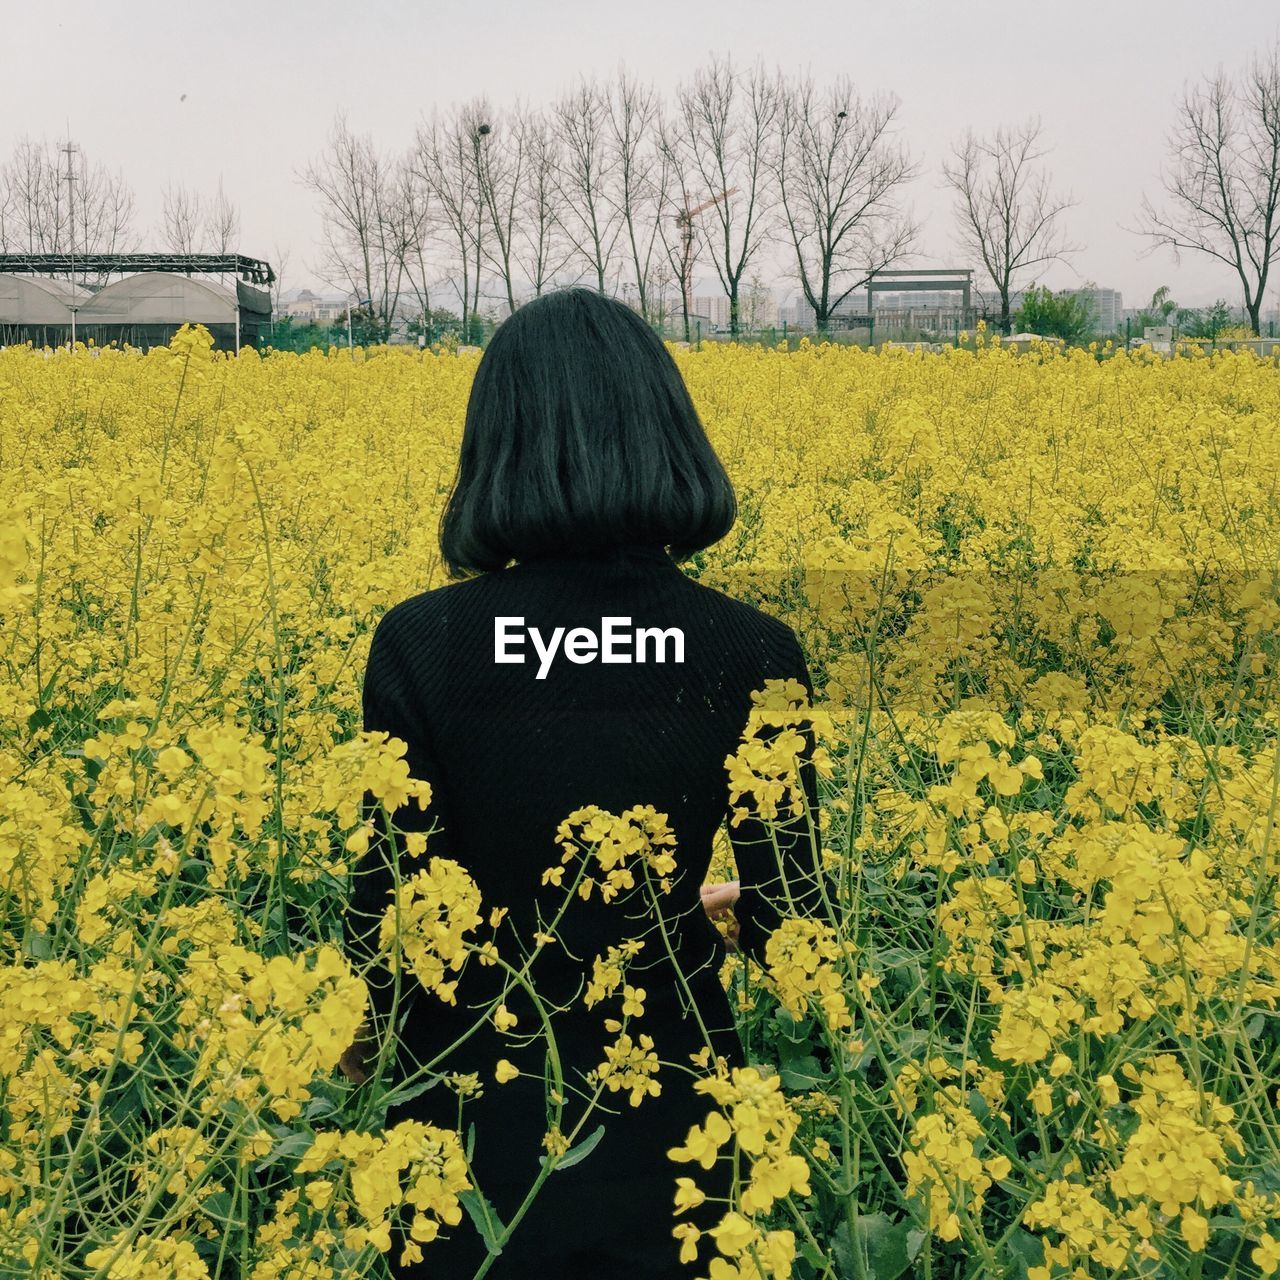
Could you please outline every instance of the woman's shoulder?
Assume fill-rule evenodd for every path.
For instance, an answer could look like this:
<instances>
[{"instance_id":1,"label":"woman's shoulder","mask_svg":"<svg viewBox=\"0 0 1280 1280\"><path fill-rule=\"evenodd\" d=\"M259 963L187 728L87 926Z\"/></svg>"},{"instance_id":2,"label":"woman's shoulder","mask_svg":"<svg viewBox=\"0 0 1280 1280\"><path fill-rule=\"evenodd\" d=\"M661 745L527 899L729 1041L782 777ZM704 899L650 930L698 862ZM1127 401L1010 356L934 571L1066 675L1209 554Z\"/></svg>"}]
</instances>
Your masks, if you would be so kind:
<instances>
[{"instance_id":1,"label":"woman's shoulder","mask_svg":"<svg viewBox=\"0 0 1280 1280\"><path fill-rule=\"evenodd\" d=\"M728 643L736 642L748 651L780 667L804 669L803 651L799 638L793 628L780 618L763 608L694 579L688 579L708 620L723 636Z\"/></svg>"},{"instance_id":2,"label":"woman's shoulder","mask_svg":"<svg viewBox=\"0 0 1280 1280\"><path fill-rule=\"evenodd\" d=\"M481 588L481 584L488 574L476 578L443 583L406 597L388 607L379 618L374 630L374 644L391 644L399 650L411 650L427 643L447 622L450 611L462 602L471 602Z\"/></svg>"}]
</instances>

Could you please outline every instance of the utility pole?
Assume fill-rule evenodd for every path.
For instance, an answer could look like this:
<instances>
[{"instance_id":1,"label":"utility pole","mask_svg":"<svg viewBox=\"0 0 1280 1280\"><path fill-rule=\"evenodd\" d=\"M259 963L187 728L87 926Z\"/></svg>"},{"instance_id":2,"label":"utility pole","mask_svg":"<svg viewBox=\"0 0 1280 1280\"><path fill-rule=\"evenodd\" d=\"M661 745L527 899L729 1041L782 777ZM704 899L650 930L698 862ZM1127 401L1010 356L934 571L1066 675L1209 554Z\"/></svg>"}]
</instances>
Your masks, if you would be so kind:
<instances>
[{"instance_id":1,"label":"utility pole","mask_svg":"<svg viewBox=\"0 0 1280 1280\"><path fill-rule=\"evenodd\" d=\"M352 301L349 297L346 309L348 348L351 353L351 358L353 358L352 334L352 322L351 318L352 308ZM367 299L361 298L357 292L355 300L357 306L371 305L372 301L371 297Z\"/></svg>"},{"instance_id":2,"label":"utility pole","mask_svg":"<svg viewBox=\"0 0 1280 1280\"><path fill-rule=\"evenodd\" d=\"M73 353L76 341L76 308L74 296L75 284L74 253L74 178L72 157L75 150L75 144L68 139L66 146L61 149L67 156L68 219L69 229L69 252L72 296L70 300L71 326L71 337L70 348Z\"/></svg>"}]
</instances>

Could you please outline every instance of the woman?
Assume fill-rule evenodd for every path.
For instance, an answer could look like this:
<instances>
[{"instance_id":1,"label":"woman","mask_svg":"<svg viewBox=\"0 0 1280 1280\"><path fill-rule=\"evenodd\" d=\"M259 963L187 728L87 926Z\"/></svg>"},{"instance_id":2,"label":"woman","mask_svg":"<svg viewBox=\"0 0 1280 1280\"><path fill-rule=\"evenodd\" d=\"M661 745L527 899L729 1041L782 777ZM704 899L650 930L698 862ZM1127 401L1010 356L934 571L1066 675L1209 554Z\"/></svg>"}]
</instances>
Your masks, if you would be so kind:
<instances>
[{"instance_id":1,"label":"woman","mask_svg":"<svg viewBox=\"0 0 1280 1280\"><path fill-rule=\"evenodd\" d=\"M627 1030L653 1038L660 1092L631 1107L626 1093L607 1093L583 1133L606 1128L590 1155L549 1177L488 1274L493 1277L599 1277L667 1280L696 1273L678 1262L677 1221L713 1225L724 1209L712 1202L673 1218L675 1178L693 1172L710 1196L728 1196L727 1166L705 1172L667 1158L710 1107L692 1088L691 1057L709 1049L735 1066L745 1061L719 972L725 945L709 917L734 908L740 948L758 956L779 913L777 883L785 872L792 898L815 880L816 839L807 821L773 834L752 818L730 829L740 879L705 886L713 839L728 810L726 760L740 740L755 691L771 678L794 678L812 692L801 645L783 622L686 577L678 563L727 535L736 517L736 499L669 351L636 312L598 293L574 287L529 302L498 328L477 369L468 405L456 480L441 521L440 546L454 581L394 605L375 628L364 686L364 726L405 740L411 776L429 781L433 800L424 814L412 803L393 816L404 830L430 830L427 855L459 861L480 887L485 920L495 906L508 911L494 940L518 964L565 899L565 887L543 879L559 858L556 829L575 810L592 804L615 814L649 804L670 823L677 867L660 902L573 900L531 971L537 994L560 1010L552 1019L558 1058L577 1105L613 1036L603 1026L618 1002L588 1007L581 994L595 958L630 938L643 940L625 980L645 994ZM467 1101L443 1082L389 1109L387 1124L411 1117L474 1134L473 1175L503 1224L509 1222L539 1170L548 1123L546 1042L522 1033L538 1028L538 1010L519 988L502 995L503 971L468 962L452 1005L408 983L409 1010L397 1032L398 1073L429 1063L471 1029L488 1002L501 997L515 1024L482 1023L436 1069L477 1077L484 1095ZM352 956L368 955L392 878L386 854L374 847L358 872L348 923ZM400 1276L470 1277L486 1255L480 1234L466 1220L427 1245L422 1263L392 1270ZM368 1038L346 1060L354 1079L363 1078ZM801 771L810 806L817 805L812 767ZM502 1059L520 1073L499 1084L493 1068ZM378 989L374 1009L385 1015L391 993ZM400 862L406 877L427 858Z\"/></svg>"}]
</instances>

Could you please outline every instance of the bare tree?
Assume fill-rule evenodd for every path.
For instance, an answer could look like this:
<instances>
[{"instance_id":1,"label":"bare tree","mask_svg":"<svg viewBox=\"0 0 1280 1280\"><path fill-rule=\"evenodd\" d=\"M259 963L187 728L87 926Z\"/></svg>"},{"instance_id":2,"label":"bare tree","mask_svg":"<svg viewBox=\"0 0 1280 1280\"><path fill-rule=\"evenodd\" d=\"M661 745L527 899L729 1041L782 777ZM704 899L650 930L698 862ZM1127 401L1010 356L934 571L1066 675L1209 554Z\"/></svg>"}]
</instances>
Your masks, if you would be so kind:
<instances>
[{"instance_id":1,"label":"bare tree","mask_svg":"<svg viewBox=\"0 0 1280 1280\"><path fill-rule=\"evenodd\" d=\"M1038 117L1020 129L998 128L992 141L976 139L971 129L954 149L955 164L942 163L946 183L958 193L956 212L963 250L979 258L1000 299L1000 325L1003 333L1010 333L1010 294L1013 274L1078 251L1078 247L1059 243L1057 222L1062 213L1075 204L1070 200L1057 201L1049 195L1047 176L1028 167L1044 153L1033 150L1042 130Z\"/></svg>"},{"instance_id":2,"label":"bare tree","mask_svg":"<svg viewBox=\"0 0 1280 1280\"><path fill-rule=\"evenodd\" d=\"M471 335L471 318L478 310L481 255L483 250L485 209L477 170L477 158L481 142L479 128L488 112L487 103L473 103L456 108L443 121L434 112L430 122L417 130L413 164L429 186L439 212L442 229L456 247L461 266L461 281L455 284L461 305L463 336ZM475 272L475 288L472 292L470 276L473 267Z\"/></svg>"},{"instance_id":3,"label":"bare tree","mask_svg":"<svg viewBox=\"0 0 1280 1280\"><path fill-rule=\"evenodd\" d=\"M713 59L711 67L696 72L692 85L677 89L678 113L683 144L688 148L698 175L711 198L720 195L706 221L698 223L729 302L730 334L736 338L740 327L740 290L747 268L771 231L775 206L768 155L779 107L776 82L766 76L758 62L743 83L728 60ZM736 200L723 194L737 192Z\"/></svg>"},{"instance_id":4,"label":"bare tree","mask_svg":"<svg viewBox=\"0 0 1280 1280\"><path fill-rule=\"evenodd\" d=\"M567 264L574 251L571 244L566 243L562 230L565 214L561 204L559 173L561 165L561 148L553 126L544 113L528 111L523 120L526 159L524 181L522 185L522 214L521 229L523 270L536 296L540 296Z\"/></svg>"},{"instance_id":5,"label":"bare tree","mask_svg":"<svg viewBox=\"0 0 1280 1280\"><path fill-rule=\"evenodd\" d=\"M120 173L111 174L101 165L90 166L86 163L75 163L80 154L77 148L64 162L73 165L73 179L68 199L71 224L67 247L79 254L129 252L134 246L132 226L135 206L133 194ZM97 283L104 283L110 273L100 271L92 273ZM78 261L75 274L85 281L89 275Z\"/></svg>"},{"instance_id":6,"label":"bare tree","mask_svg":"<svg viewBox=\"0 0 1280 1280\"><path fill-rule=\"evenodd\" d=\"M514 112L504 113L497 119L486 118L478 123L476 132L477 182L480 201L484 207L493 236L485 257L498 276L505 290L509 313L513 314L516 308L516 230L523 188L527 138L525 113L518 108Z\"/></svg>"},{"instance_id":7,"label":"bare tree","mask_svg":"<svg viewBox=\"0 0 1280 1280\"><path fill-rule=\"evenodd\" d=\"M239 251L240 219L237 207L227 197L220 176L216 195L206 205L203 229L203 241L209 252L224 255Z\"/></svg>"},{"instance_id":8,"label":"bare tree","mask_svg":"<svg viewBox=\"0 0 1280 1280\"><path fill-rule=\"evenodd\" d=\"M93 178L86 182L86 196L82 201L77 190L77 242L93 246L95 251L106 253L132 252L138 244L134 224L136 208L134 195L120 171L110 174L98 166Z\"/></svg>"},{"instance_id":9,"label":"bare tree","mask_svg":"<svg viewBox=\"0 0 1280 1280\"><path fill-rule=\"evenodd\" d=\"M273 313L279 313L281 309L281 302L286 272L290 257L290 250L277 242L272 246L274 279L270 288Z\"/></svg>"},{"instance_id":10,"label":"bare tree","mask_svg":"<svg viewBox=\"0 0 1280 1280\"><path fill-rule=\"evenodd\" d=\"M877 272L902 259L921 227L898 217L892 201L899 187L915 175L904 149L890 146L885 139L898 104L893 98L864 105L843 75L820 98L810 77L790 82L779 77L779 107L776 143L771 160L780 195L784 219L796 256L799 284L814 313L817 331L826 333L834 309Z\"/></svg>"},{"instance_id":11,"label":"bare tree","mask_svg":"<svg viewBox=\"0 0 1280 1280\"><path fill-rule=\"evenodd\" d=\"M553 106L552 119L562 150L562 165L558 168L561 224L602 294L608 291L618 239L623 226L615 188L617 159L608 143L608 99L595 81L581 77L577 87L560 98Z\"/></svg>"},{"instance_id":12,"label":"bare tree","mask_svg":"<svg viewBox=\"0 0 1280 1280\"><path fill-rule=\"evenodd\" d=\"M771 295L769 288L757 269L747 282L746 290L743 295L742 318L748 332L758 332L764 325L764 319Z\"/></svg>"},{"instance_id":13,"label":"bare tree","mask_svg":"<svg viewBox=\"0 0 1280 1280\"><path fill-rule=\"evenodd\" d=\"M418 169L416 152L411 148L400 166L400 197L398 202L401 219L399 242L404 278L417 310L425 322L431 311L431 285L427 255L427 247L432 231L434 209L430 186Z\"/></svg>"},{"instance_id":14,"label":"bare tree","mask_svg":"<svg viewBox=\"0 0 1280 1280\"><path fill-rule=\"evenodd\" d=\"M0 252L8 253L16 250L18 246L16 221L12 194L4 180L3 170L0 170Z\"/></svg>"},{"instance_id":15,"label":"bare tree","mask_svg":"<svg viewBox=\"0 0 1280 1280\"><path fill-rule=\"evenodd\" d=\"M403 277L401 246L403 229L401 161L379 154L369 135L353 135L341 111L336 117L325 155L307 165L299 179L321 199L324 233L324 257L319 273L330 283L353 292L369 312L377 337L387 338L396 314Z\"/></svg>"},{"instance_id":16,"label":"bare tree","mask_svg":"<svg viewBox=\"0 0 1280 1280\"><path fill-rule=\"evenodd\" d=\"M90 165L77 145L63 141L53 146L24 139L17 144L9 160L0 167L0 247L7 251L59 253L74 249L79 254L123 251L129 249L135 198L120 173L110 174L102 164Z\"/></svg>"},{"instance_id":17,"label":"bare tree","mask_svg":"<svg viewBox=\"0 0 1280 1280\"><path fill-rule=\"evenodd\" d=\"M659 231L660 209L666 179L667 157L656 136L655 127L658 114L658 99L653 87L642 86L621 69L617 86L606 95L605 102L617 175L616 190L630 272L636 288L640 314L651 320L650 281L656 263L654 251L660 251Z\"/></svg>"},{"instance_id":18,"label":"bare tree","mask_svg":"<svg viewBox=\"0 0 1280 1280\"><path fill-rule=\"evenodd\" d=\"M698 179L688 146L684 143L678 123L665 117L660 110L657 125L658 145L663 161L657 215L658 235L663 248L666 267L679 292L683 339L686 343L691 340L689 291L693 266L700 244L693 230L691 211L699 207L693 202Z\"/></svg>"},{"instance_id":19,"label":"bare tree","mask_svg":"<svg viewBox=\"0 0 1280 1280\"><path fill-rule=\"evenodd\" d=\"M1172 247L1176 263L1183 248L1200 253L1228 265L1240 282L1244 305L1255 333L1260 333L1261 312L1271 264L1280 257L1280 44L1279 40L1267 55L1254 54L1239 89L1220 70L1199 89L1185 89L1177 123L1169 138L1174 168L1164 175L1164 188L1172 203L1172 212L1160 215L1143 196L1144 225L1136 230L1154 240L1149 252L1161 246Z\"/></svg>"},{"instance_id":20,"label":"bare tree","mask_svg":"<svg viewBox=\"0 0 1280 1280\"><path fill-rule=\"evenodd\" d=\"M672 296L676 282L676 277L667 258L663 243L663 254L655 263L651 273L649 295L649 320L651 324L656 324L664 335L667 322L678 309Z\"/></svg>"},{"instance_id":21,"label":"bare tree","mask_svg":"<svg viewBox=\"0 0 1280 1280\"><path fill-rule=\"evenodd\" d=\"M16 146L10 159L4 166L3 181L11 211L12 241L18 250L30 253L58 252L65 249L69 227L66 194L57 150L51 150L46 143L36 143L25 137Z\"/></svg>"},{"instance_id":22,"label":"bare tree","mask_svg":"<svg viewBox=\"0 0 1280 1280\"><path fill-rule=\"evenodd\" d=\"M380 335L384 340L389 337L397 316L406 273L406 264L411 258L413 245L420 232L418 206L410 207L408 201L413 188L411 173L411 156L381 158L379 166L379 181L374 185L375 201L374 227L376 235L374 260L377 272L371 306Z\"/></svg>"},{"instance_id":23,"label":"bare tree","mask_svg":"<svg viewBox=\"0 0 1280 1280\"><path fill-rule=\"evenodd\" d=\"M203 235L204 213L203 202L198 193L188 191L183 185L169 185L164 192L162 202L163 236L171 253L187 255L196 253Z\"/></svg>"}]
</instances>

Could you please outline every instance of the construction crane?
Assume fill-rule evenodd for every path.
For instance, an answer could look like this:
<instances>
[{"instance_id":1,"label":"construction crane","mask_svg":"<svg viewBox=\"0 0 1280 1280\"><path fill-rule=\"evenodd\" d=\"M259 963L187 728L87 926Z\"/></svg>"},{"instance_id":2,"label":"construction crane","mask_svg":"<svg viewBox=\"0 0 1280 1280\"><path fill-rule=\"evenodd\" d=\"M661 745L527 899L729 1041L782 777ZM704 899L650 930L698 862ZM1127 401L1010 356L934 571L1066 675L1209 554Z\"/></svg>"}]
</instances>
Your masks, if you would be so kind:
<instances>
[{"instance_id":1,"label":"construction crane","mask_svg":"<svg viewBox=\"0 0 1280 1280\"><path fill-rule=\"evenodd\" d=\"M673 219L682 232L681 277L682 293L686 330L685 337L688 341L687 327L691 304L693 222L693 218L711 208L720 201L737 192L738 188L734 187L722 192L696 207L684 209L676 213Z\"/></svg>"}]
</instances>

